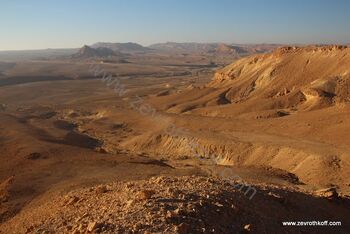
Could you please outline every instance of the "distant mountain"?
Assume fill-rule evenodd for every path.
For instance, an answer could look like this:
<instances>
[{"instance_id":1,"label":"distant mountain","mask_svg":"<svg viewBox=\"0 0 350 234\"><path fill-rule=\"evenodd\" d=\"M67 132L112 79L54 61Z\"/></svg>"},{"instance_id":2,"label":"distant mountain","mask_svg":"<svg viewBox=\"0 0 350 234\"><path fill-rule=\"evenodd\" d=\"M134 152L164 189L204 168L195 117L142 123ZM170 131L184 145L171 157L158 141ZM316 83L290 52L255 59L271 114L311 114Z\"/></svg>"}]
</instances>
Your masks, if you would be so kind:
<instances>
[{"instance_id":1,"label":"distant mountain","mask_svg":"<svg viewBox=\"0 0 350 234\"><path fill-rule=\"evenodd\" d=\"M167 43L162 43L154 44L148 47L157 50L165 51L170 52L179 52L186 53L184 52L193 53L198 53L209 52L215 50L218 45L217 43L185 43L169 42L165 42Z\"/></svg>"},{"instance_id":2,"label":"distant mountain","mask_svg":"<svg viewBox=\"0 0 350 234\"><path fill-rule=\"evenodd\" d=\"M243 55L258 53L262 53L269 52L282 45L272 44L259 44L247 45L216 43L184 43L169 42L165 43L154 44L148 47L157 50L169 52L186 53L206 53L210 54Z\"/></svg>"},{"instance_id":3,"label":"distant mountain","mask_svg":"<svg viewBox=\"0 0 350 234\"><path fill-rule=\"evenodd\" d=\"M236 46L232 46L222 43L218 44L213 44L213 50L209 51L210 53L219 54L244 54L249 52L244 49Z\"/></svg>"},{"instance_id":4,"label":"distant mountain","mask_svg":"<svg viewBox=\"0 0 350 234\"><path fill-rule=\"evenodd\" d=\"M116 52L108 48L101 47L97 48L92 48L86 45L85 45L80 49L79 48L78 52L72 55L72 58L81 58L79 59L86 58L105 58L117 56L121 56L122 55L120 52Z\"/></svg>"},{"instance_id":5,"label":"distant mountain","mask_svg":"<svg viewBox=\"0 0 350 234\"><path fill-rule=\"evenodd\" d=\"M270 52L276 48L282 46L278 44L235 44L213 43L181 43L171 42L155 44L148 47L145 47L139 44L130 42L128 43L119 43L99 42L89 46L84 46L83 48L53 49L34 50L12 51L0 51L0 60L15 61L37 59L47 60L48 59L81 58L97 57L102 58L117 56L122 57L127 57L127 54L139 53L166 52L164 53L199 54L213 56L235 58L253 54Z\"/></svg>"},{"instance_id":6,"label":"distant mountain","mask_svg":"<svg viewBox=\"0 0 350 234\"><path fill-rule=\"evenodd\" d=\"M145 52L152 51L152 49L151 48L145 47L139 44L130 42L126 43L115 43L103 42L99 42L94 44L90 47L95 48L107 48L113 51L116 51L126 53Z\"/></svg>"},{"instance_id":7,"label":"distant mountain","mask_svg":"<svg viewBox=\"0 0 350 234\"><path fill-rule=\"evenodd\" d=\"M271 52L277 48L283 46L282 44L231 44L230 46L243 53L253 54L260 53L266 53Z\"/></svg>"}]
</instances>

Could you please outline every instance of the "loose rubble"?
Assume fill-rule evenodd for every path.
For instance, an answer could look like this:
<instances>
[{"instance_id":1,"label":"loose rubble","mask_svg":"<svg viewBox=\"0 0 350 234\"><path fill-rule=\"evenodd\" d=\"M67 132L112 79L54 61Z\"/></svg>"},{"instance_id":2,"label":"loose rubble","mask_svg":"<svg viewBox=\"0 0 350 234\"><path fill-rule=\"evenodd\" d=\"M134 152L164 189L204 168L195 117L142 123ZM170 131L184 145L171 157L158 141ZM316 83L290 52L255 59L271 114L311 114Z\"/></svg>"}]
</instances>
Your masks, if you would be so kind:
<instances>
[{"instance_id":1,"label":"loose rubble","mask_svg":"<svg viewBox=\"0 0 350 234\"><path fill-rule=\"evenodd\" d=\"M279 233L284 232L280 221L300 218L301 209L309 217L322 220L333 218L319 211L331 205L338 217L350 217L350 213L342 206L338 206L328 200L294 191L288 191L272 186L257 186L258 194L251 200L240 190L235 182L211 178L194 176L188 177L154 177L147 180L124 182L117 182L106 185L100 185L90 188L72 191L65 195L56 197L51 201L38 207L25 210L1 227L4 233L72 233L76 234L83 233L176 233L180 234L191 233ZM306 205L315 207L304 211ZM288 207L284 204L293 204Z\"/></svg>"}]
</instances>

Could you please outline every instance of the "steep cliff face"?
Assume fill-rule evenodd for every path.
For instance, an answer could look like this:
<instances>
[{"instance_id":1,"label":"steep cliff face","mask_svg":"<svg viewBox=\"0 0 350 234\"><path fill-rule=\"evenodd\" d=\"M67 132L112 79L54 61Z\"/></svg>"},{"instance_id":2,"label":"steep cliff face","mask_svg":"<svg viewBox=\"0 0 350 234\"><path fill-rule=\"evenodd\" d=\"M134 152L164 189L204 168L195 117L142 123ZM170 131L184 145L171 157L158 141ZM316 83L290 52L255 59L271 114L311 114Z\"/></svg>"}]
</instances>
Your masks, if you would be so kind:
<instances>
[{"instance_id":1,"label":"steep cliff face","mask_svg":"<svg viewBox=\"0 0 350 234\"><path fill-rule=\"evenodd\" d=\"M150 101L171 113L189 113L210 116L237 116L245 113L260 112L264 115L279 116L279 111L285 111L289 113L299 111L308 111L320 109L350 102L350 48L346 46L310 46L306 47L281 47L271 53L255 55L238 60L217 72L211 82L203 87L186 90L179 94L170 95Z\"/></svg>"},{"instance_id":2,"label":"steep cliff face","mask_svg":"<svg viewBox=\"0 0 350 234\"><path fill-rule=\"evenodd\" d=\"M294 77L294 83L299 83L303 80L306 82L311 81L320 76L336 75L336 73L343 73L349 71L350 55L350 49L346 46L334 46L314 47L311 46L307 47L281 47L268 54L253 55L239 60L224 68L216 73L214 81L218 82L225 81L231 81L239 79L256 78L279 78L282 74L286 82L288 77ZM285 73L292 70L294 73ZM308 75L312 75L313 76L305 77Z\"/></svg>"},{"instance_id":3,"label":"steep cliff face","mask_svg":"<svg viewBox=\"0 0 350 234\"><path fill-rule=\"evenodd\" d=\"M169 158L180 160L185 160L189 158L196 159L204 163L230 166L245 167L249 166L278 168L296 175L303 182L309 184L328 184L333 183L342 186L347 183L347 178L341 177L350 171L350 166L348 158L348 152L335 149L331 145L303 140L296 141L287 137L232 131L230 135L215 133L206 134L193 132L189 134L177 135L161 133L152 135L148 134L141 135L125 142L123 146L133 151L140 152L144 152L161 157L166 156Z\"/></svg>"},{"instance_id":4,"label":"steep cliff face","mask_svg":"<svg viewBox=\"0 0 350 234\"><path fill-rule=\"evenodd\" d=\"M245 58L239 60L219 71L215 75L214 80L207 86L217 88L228 88L224 97L232 103L236 103L256 98L263 99L274 99L283 108L288 108L297 106L301 104L306 104L303 108L320 108L338 102L349 101L350 69L350 48L343 46L325 46L323 47L306 47L302 48L294 47L286 47L280 48L269 54L252 56Z\"/></svg>"}]
</instances>

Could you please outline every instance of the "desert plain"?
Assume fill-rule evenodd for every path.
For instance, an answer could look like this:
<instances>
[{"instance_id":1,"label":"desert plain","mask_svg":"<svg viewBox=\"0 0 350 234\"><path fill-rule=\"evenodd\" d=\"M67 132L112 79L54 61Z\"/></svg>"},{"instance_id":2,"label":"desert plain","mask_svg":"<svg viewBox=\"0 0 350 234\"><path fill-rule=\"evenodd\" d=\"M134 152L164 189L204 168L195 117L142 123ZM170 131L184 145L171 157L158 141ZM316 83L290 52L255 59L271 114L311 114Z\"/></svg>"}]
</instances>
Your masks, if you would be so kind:
<instances>
[{"instance_id":1,"label":"desert plain","mask_svg":"<svg viewBox=\"0 0 350 234\"><path fill-rule=\"evenodd\" d=\"M350 138L350 47L331 45L316 46L195 44L173 43L157 44L146 48L133 43L120 44L99 43L70 50L0 53L0 233L271 233L348 233L350 226ZM316 220L340 221L342 225L337 227L285 227L283 221Z\"/></svg>"}]
</instances>

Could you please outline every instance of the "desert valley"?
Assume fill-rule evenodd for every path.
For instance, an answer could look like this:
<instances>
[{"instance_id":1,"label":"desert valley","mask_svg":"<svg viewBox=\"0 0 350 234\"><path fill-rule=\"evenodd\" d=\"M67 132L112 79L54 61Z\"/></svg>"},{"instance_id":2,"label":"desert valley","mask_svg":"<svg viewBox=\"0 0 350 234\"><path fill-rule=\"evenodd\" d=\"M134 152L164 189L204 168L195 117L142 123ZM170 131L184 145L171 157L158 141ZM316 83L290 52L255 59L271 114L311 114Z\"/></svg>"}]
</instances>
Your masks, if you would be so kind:
<instances>
[{"instance_id":1,"label":"desert valley","mask_svg":"<svg viewBox=\"0 0 350 234\"><path fill-rule=\"evenodd\" d=\"M335 45L319 45L288 46L276 44L166 43L145 47L135 43L97 43L77 49L61 49L0 52L0 150L1 154L0 175L0 233L250 233L348 233L350 226L350 140L347 136L350 129L350 47ZM340 227L284 227L283 221L314 220L341 221Z\"/></svg>"}]
</instances>

